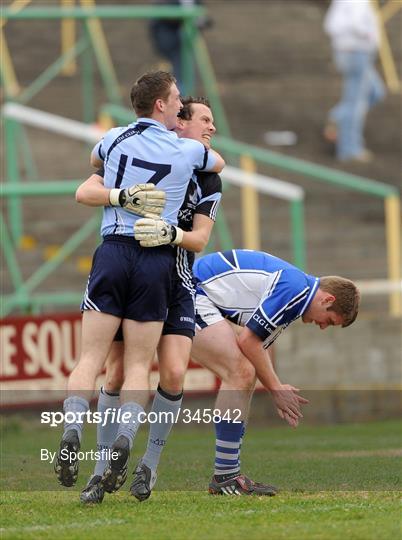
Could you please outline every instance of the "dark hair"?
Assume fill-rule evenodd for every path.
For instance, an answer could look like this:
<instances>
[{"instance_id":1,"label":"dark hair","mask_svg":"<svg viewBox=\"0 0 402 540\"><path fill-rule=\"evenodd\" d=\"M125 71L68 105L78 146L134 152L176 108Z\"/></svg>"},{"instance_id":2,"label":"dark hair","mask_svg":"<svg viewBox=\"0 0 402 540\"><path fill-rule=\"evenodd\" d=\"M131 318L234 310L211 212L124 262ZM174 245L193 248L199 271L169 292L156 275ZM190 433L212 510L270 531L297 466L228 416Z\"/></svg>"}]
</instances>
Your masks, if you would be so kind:
<instances>
[{"instance_id":1,"label":"dark hair","mask_svg":"<svg viewBox=\"0 0 402 540\"><path fill-rule=\"evenodd\" d=\"M167 100L172 85L176 83L176 79L171 73L162 71L158 71L154 72L150 72L145 74L136 81L131 90L130 96L132 105L137 115L148 117L152 115L155 103L157 99Z\"/></svg>"},{"instance_id":2,"label":"dark hair","mask_svg":"<svg viewBox=\"0 0 402 540\"><path fill-rule=\"evenodd\" d=\"M182 101L183 106L179 113L178 112L178 117L184 120L191 120L193 112L192 104L201 104L211 108L210 104L207 98L203 97L195 97L189 96L187 97L181 98L181 103Z\"/></svg>"},{"instance_id":3,"label":"dark hair","mask_svg":"<svg viewBox=\"0 0 402 540\"><path fill-rule=\"evenodd\" d=\"M331 307L327 310L335 312L343 317L343 322L342 327L347 327L355 321L358 313L360 301L360 292L354 283L348 279L337 276L325 276L320 278L320 289L335 296L335 300Z\"/></svg>"}]
</instances>

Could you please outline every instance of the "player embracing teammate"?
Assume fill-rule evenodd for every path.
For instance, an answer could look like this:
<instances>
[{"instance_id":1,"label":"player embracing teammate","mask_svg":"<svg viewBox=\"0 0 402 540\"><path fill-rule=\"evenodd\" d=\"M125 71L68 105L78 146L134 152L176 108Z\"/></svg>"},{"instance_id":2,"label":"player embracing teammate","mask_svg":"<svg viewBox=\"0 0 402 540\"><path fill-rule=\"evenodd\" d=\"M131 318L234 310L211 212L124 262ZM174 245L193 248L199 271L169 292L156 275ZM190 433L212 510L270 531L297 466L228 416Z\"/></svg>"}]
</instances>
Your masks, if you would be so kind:
<instances>
[{"instance_id":1,"label":"player embracing teammate","mask_svg":"<svg viewBox=\"0 0 402 540\"><path fill-rule=\"evenodd\" d=\"M103 241L95 252L83 304L81 358L68 380L68 397L64 403L64 413L81 413L89 410L89 402L93 395L96 378L103 368L117 331L121 325L124 341L124 381L121 394L121 410L130 420L119 425L112 451L119 457L110 463L103 475L103 484L106 490L113 491L124 481L131 447L139 426L138 415L143 413L148 397L148 373L168 312L171 297L176 260L176 250L169 244L181 241L181 230L176 227L178 214L194 170L220 172L224 165L223 158L197 141L178 137L172 130L176 127L177 117L182 105L174 77L165 71L143 75L134 85L131 92L131 101L139 120L128 126L110 130L92 152L91 163L97 167L104 166L104 184L110 191L110 205L104 208L101 229ZM145 230L165 240L165 244L149 249L141 246L134 236L134 226L141 216L125 208L126 203L134 207L139 201L130 199L130 187L150 181L166 194L166 205L162 213L163 225L158 221L155 230ZM81 422L66 422L55 467L56 474L62 485L70 486L75 483L78 472L77 458L64 458L66 451L73 457L79 449L83 426ZM175 378L174 367L166 366L167 377ZM116 190L123 190L123 198Z\"/></svg>"}]
</instances>

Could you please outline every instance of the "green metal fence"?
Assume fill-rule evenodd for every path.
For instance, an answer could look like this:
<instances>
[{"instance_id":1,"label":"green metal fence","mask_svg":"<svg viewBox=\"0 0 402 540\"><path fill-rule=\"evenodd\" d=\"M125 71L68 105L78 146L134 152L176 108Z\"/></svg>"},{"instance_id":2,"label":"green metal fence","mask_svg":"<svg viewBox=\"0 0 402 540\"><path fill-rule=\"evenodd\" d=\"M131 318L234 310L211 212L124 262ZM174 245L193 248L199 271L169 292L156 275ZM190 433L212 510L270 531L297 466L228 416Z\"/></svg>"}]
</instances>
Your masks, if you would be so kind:
<instances>
[{"instance_id":1,"label":"green metal fence","mask_svg":"<svg viewBox=\"0 0 402 540\"><path fill-rule=\"evenodd\" d=\"M93 106L93 59L95 59L102 78L109 103L101 111L120 122L132 121L133 113L123 108L118 81L111 63L105 61L107 46L97 21L118 19L179 18L183 19L184 35L183 57L185 78L185 94L193 91L193 58L198 68L205 93L210 99L220 136L215 139L215 147L222 152L230 163L237 164L240 157L247 156L262 164L269 165L345 189L355 190L383 198L385 202L387 248L388 256L388 278L393 281L400 281L400 206L398 190L385 184L265 150L231 139L229 125L220 99L212 66L205 43L196 26L196 18L206 13L201 7L184 8L172 6L105 6L81 8L62 8L41 6L26 8L18 12L3 7L2 14L3 20L52 20L73 19L81 22L84 30L81 37L70 50L63 54L18 95L11 94L10 74L7 70L7 64L1 66L1 76L8 99L25 105L52 81L72 59L80 57L85 67L82 85L85 110L83 117L86 122L93 122L95 113ZM33 162L26 145L21 159L17 143L25 134L21 125L9 119L5 124L5 140L7 148L6 182L1 191L1 196L7 198L11 235L4 220L1 216L1 245L12 279L15 293L1 298L3 316L17 308L37 309L49 302L69 305L77 303L76 293L34 295L35 288L71 254L81 242L96 230L99 217L95 215L67 241L55 257L43 265L27 281L23 281L14 251L22 232L22 218L20 208L20 194L36 196L52 193L73 193L78 183L61 181L20 185L19 161ZM290 211L294 230L294 250L296 263L304 260L304 239L301 228L294 225L303 221L302 208L295 203ZM217 226L224 239L224 244L231 248L230 232L221 213ZM391 296L391 313L401 314L401 302L397 293Z\"/></svg>"}]
</instances>

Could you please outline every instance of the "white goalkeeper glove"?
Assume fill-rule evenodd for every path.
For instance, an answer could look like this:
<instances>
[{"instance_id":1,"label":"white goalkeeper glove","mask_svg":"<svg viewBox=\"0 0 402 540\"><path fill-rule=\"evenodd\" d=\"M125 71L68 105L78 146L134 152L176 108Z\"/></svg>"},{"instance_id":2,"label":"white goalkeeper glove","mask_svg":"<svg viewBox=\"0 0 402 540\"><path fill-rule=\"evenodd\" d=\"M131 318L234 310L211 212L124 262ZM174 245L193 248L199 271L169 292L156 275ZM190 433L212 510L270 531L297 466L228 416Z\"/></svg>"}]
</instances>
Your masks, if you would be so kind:
<instances>
[{"instance_id":1,"label":"white goalkeeper glove","mask_svg":"<svg viewBox=\"0 0 402 540\"><path fill-rule=\"evenodd\" d=\"M178 227L168 224L162 219L147 219L146 218L137 220L134 226L134 238L139 241L142 247L154 247L169 244L179 244L183 238L183 230Z\"/></svg>"},{"instance_id":2,"label":"white goalkeeper glove","mask_svg":"<svg viewBox=\"0 0 402 540\"><path fill-rule=\"evenodd\" d=\"M115 188L110 190L109 199L111 206L119 206L135 214L151 218L159 218L165 206L166 198L165 192L160 190L155 190L155 185L151 183L144 184L137 184L125 189L117 189Z\"/></svg>"}]
</instances>

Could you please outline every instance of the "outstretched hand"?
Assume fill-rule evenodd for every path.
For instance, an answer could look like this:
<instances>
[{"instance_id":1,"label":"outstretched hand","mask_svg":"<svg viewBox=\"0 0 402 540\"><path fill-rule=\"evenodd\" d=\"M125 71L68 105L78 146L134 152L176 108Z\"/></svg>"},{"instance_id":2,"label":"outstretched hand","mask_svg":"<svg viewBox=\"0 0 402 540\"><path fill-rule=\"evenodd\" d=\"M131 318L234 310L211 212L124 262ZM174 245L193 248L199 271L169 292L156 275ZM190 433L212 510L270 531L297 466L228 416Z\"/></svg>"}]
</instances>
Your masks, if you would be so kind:
<instances>
[{"instance_id":1,"label":"outstretched hand","mask_svg":"<svg viewBox=\"0 0 402 540\"><path fill-rule=\"evenodd\" d=\"M300 419L304 416L301 411L301 406L310 403L307 399L298 394L299 389L291 385L285 384L271 391L274 402L279 416L283 419L292 427L297 427Z\"/></svg>"}]
</instances>

